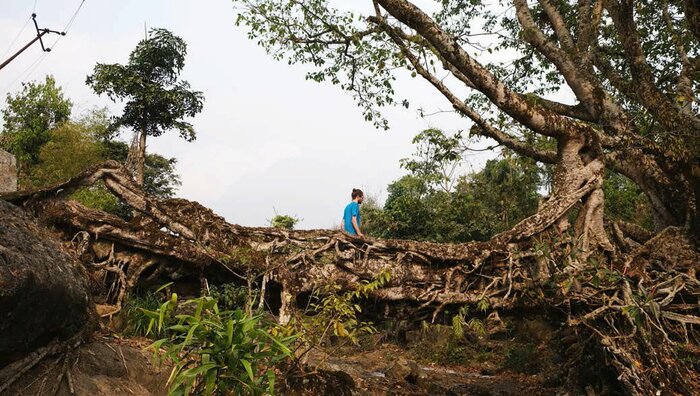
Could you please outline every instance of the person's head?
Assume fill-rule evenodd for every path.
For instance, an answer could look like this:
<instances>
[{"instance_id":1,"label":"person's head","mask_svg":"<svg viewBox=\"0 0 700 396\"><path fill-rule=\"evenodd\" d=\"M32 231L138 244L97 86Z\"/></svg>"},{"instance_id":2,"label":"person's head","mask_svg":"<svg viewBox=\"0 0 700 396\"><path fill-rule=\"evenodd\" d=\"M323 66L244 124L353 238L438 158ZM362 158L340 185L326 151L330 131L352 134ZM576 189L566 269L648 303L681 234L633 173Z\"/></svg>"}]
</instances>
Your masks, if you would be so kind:
<instances>
[{"instance_id":1,"label":"person's head","mask_svg":"<svg viewBox=\"0 0 700 396\"><path fill-rule=\"evenodd\" d=\"M353 189L351 195L352 200L358 202L356 203L361 204L363 200L364 196L363 192L359 189Z\"/></svg>"}]
</instances>

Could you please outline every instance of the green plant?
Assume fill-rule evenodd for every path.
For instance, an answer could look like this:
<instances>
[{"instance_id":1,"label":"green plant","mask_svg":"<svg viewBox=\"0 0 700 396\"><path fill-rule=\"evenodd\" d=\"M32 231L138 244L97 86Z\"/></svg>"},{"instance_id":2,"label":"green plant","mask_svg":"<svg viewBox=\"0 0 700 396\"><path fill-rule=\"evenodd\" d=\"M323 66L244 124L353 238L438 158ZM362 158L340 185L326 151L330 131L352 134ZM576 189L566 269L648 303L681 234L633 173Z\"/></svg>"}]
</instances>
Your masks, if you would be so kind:
<instances>
[{"instance_id":1,"label":"green plant","mask_svg":"<svg viewBox=\"0 0 700 396\"><path fill-rule=\"evenodd\" d=\"M147 331L151 318L143 311L156 311L163 302L161 297L154 293L147 293L141 296L137 295L131 296L126 302L122 310L126 325L124 333L130 336L146 336Z\"/></svg>"},{"instance_id":2,"label":"green plant","mask_svg":"<svg viewBox=\"0 0 700 396\"><path fill-rule=\"evenodd\" d=\"M476 318L471 318L467 321L468 311L468 306L464 306L459 309L458 314L452 317L452 327L454 334L457 338L462 338L465 334L464 330L466 328L475 333L477 336L482 337L486 334L486 330L483 322Z\"/></svg>"},{"instance_id":3,"label":"green plant","mask_svg":"<svg viewBox=\"0 0 700 396\"><path fill-rule=\"evenodd\" d=\"M169 282L156 290L142 295L134 295L127 299L123 309L126 324L125 333L128 335L149 336L153 337L163 335L163 328L153 330L153 318L159 316L158 311L159 309L171 306L170 301L166 301L167 297L165 291L173 282ZM163 317L164 327L168 327L171 323L169 317ZM177 295L173 293L173 298L177 300Z\"/></svg>"},{"instance_id":4,"label":"green plant","mask_svg":"<svg viewBox=\"0 0 700 396\"><path fill-rule=\"evenodd\" d=\"M274 394L276 377L275 366L292 355L290 346L294 340L294 336L286 337L276 336L276 325L264 320L262 315L249 315L244 310L219 311L216 298L202 297L181 303L182 306L194 306L193 314L174 314L179 310L176 294L172 299L163 304L157 311L148 313L151 318L148 329L165 330L165 337L153 343L150 347L156 355L162 348L163 356L176 363L168 380L169 388L169 395L211 395L215 393L225 395L251 395ZM177 323L164 328L166 321L173 316Z\"/></svg>"},{"instance_id":5,"label":"green plant","mask_svg":"<svg viewBox=\"0 0 700 396\"><path fill-rule=\"evenodd\" d=\"M361 321L357 316L363 311L357 301L368 296L372 292L382 287L390 281L391 277L389 270L383 270L371 281L363 280L354 290L338 293L340 286L336 284L330 284L314 291L313 297L317 300L310 305L310 310L315 313L310 323L314 329L311 334L320 334L314 343L322 343L327 335L331 333L338 337L348 339L354 343L358 344L358 336L362 334L371 334L377 331L371 322Z\"/></svg>"},{"instance_id":6,"label":"green plant","mask_svg":"<svg viewBox=\"0 0 700 396\"><path fill-rule=\"evenodd\" d=\"M289 230L293 230L295 226L300 220L300 219L294 216L285 215L275 212L275 216L270 220L270 225L275 228L285 229Z\"/></svg>"},{"instance_id":7,"label":"green plant","mask_svg":"<svg viewBox=\"0 0 700 396\"><path fill-rule=\"evenodd\" d=\"M228 310L245 307L253 302L258 296L259 292L256 288L252 290L245 286L234 284L236 283L225 283L218 286L210 286L210 296L218 301L218 304L221 309ZM252 297L251 301L248 300Z\"/></svg>"}]
</instances>

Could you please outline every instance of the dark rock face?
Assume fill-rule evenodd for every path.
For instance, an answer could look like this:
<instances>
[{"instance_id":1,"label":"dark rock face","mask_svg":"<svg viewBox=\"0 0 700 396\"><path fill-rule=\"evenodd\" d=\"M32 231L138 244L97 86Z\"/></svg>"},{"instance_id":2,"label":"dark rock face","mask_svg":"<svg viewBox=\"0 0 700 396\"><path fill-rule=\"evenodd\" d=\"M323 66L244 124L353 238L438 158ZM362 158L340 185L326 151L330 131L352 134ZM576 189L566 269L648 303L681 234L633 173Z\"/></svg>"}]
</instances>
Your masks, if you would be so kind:
<instances>
[{"instance_id":1,"label":"dark rock face","mask_svg":"<svg viewBox=\"0 0 700 396\"><path fill-rule=\"evenodd\" d=\"M46 230L39 225L33 217L23 210L0 199L0 366L14 355L21 354L55 337L64 338L71 336L81 329L89 317L88 308L90 301L84 273L78 268L76 263L63 251L58 241Z\"/></svg>"}]
</instances>

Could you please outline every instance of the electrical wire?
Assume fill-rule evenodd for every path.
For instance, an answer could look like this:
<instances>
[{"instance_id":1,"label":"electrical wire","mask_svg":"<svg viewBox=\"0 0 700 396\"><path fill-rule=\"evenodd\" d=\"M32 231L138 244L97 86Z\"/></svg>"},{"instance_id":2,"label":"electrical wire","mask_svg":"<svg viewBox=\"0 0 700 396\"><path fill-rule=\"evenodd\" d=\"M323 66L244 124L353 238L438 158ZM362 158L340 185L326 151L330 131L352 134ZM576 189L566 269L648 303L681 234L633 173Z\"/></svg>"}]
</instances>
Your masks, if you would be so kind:
<instances>
[{"instance_id":1,"label":"electrical wire","mask_svg":"<svg viewBox=\"0 0 700 396\"><path fill-rule=\"evenodd\" d=\"M25 23L13 40L5 52L0 57L0 59L4 59L5 57L13 47L17 41L28 25L31 20L31 16L30 16Z\"/></svg>"},{"instance_id":2,"label":"electrical wire","mask_svg":"<svg viewBox=\"0 0 700 396\"><path fill-rule=\"evenodd\" d=\"M7 88L6 91L14 87L17 81L21 79L23 81L29 78L34 72L43 62L46 58L49 52L43 52L40 56L21 73L18 76ZM62 31L67 34L68 31L72 26L78 14L85 2L85 0L81 0L80 3ZM59 35L50 47L47 48L53 50L64 36L65 35Z\"/></svg>"}]
</instances>

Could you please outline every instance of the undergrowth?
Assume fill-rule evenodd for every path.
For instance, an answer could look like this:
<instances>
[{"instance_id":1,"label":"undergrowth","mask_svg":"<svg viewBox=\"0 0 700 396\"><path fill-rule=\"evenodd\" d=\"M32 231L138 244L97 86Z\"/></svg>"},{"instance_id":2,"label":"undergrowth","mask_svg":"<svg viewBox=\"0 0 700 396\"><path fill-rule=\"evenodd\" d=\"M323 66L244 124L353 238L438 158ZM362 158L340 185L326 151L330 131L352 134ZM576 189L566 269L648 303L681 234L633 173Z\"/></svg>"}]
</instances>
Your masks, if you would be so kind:
<instances>
[{"instance_id":1,"label":"undergrowth","mask_svg":"<svg viewBox=\"0 0 700 396\"><path fill-rule=\"evenodd\" d=\"M210 297L202 297L181 302L174 296L155 311L143 311L151 318L146 332L163 332L164 336L150 346L156 356L169 359L175 364L168 381L170 395L210 395L214 394L229 395L250 395L275 394L278 364L292 357L291 349L295 336L280 336L276 325L259 314L250 314L240 309L219 311L217 299ZM177 311L193 311L192 313L177 313Z\"/></svg>"}]
</instances>

